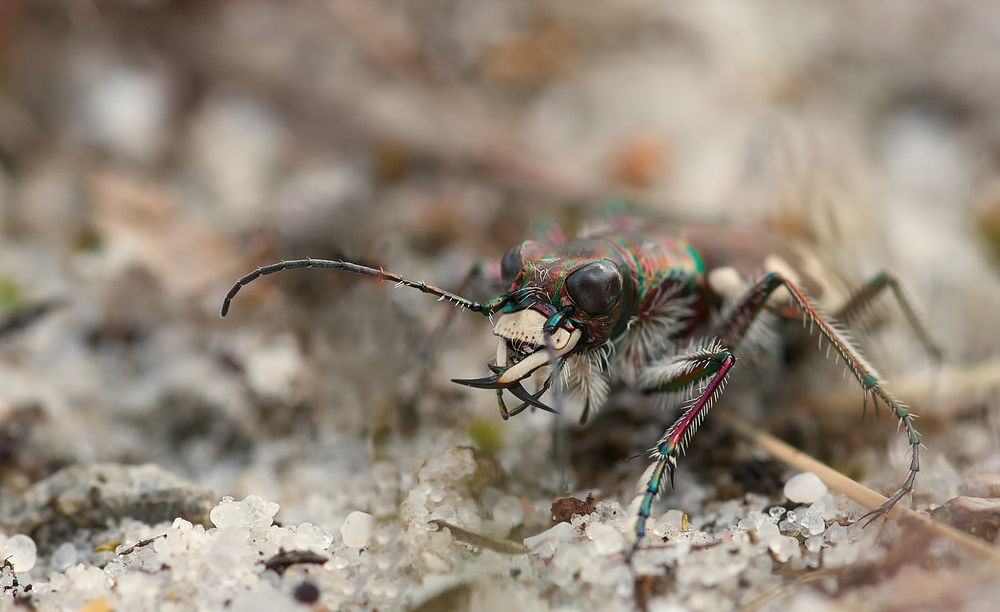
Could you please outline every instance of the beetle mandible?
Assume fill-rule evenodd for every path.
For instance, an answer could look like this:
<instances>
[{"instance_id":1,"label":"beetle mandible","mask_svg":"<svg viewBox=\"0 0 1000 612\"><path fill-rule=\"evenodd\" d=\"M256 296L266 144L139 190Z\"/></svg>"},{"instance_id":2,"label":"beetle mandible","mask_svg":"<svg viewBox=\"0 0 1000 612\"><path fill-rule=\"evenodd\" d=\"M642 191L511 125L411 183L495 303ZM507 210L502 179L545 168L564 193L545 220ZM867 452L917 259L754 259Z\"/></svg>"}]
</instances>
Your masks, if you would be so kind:
<instances>
[{"instance_id":1,"label":"beetle mandible","mask_svg":"<svg viewBox=\"0 0 1000 612\"><path fill-rule=\"evenodd\" d=\"M806 283L787 261L795 258L795 250L732 234L721 241L710 228L687 228L683 236L639 231L619 231L549 245L529 240L514 246L503 256L500 267L504 293L483 303L391 273L345 261L306 259L284 261L259 268L239 279L224 298L221 314L225 316L238 290L259 277L288 269L311 268L338 269L416 289L466 309L496 318L493 332L498 338L497 355L489 376L477 379L454 379L455 383L496 391L501 414L505 420L531 406L556 412L540 400L560 374L585 397L583 419L605 401L611 383L637 385L644 393L668 393L687 399L678 418L644 455L653 461L640 479L630 511L635 535L625 558L629 563L643 541L651 506L673 476L680 455L724 387L738 356L755 354L775 317L798 317L818 330L862 387L864 400L887 405L904 429L910 448L909 471L901 488L870 516L882 516L912 490L919 467L920 437L913 424L914 415L886 390L881 376L861 354L835 317L826 316L805 291ZM939 356L892 277L881 273L860 289L837 312L843 318L867 305L884 289L890 289L930 355ZM535 393L528 392L521 382L546 365L550 373ZM764 271L753 276L733 263L759 261ZM505 389L522 403L509 411L502 396Z\"/></svg>"}]
</instances>

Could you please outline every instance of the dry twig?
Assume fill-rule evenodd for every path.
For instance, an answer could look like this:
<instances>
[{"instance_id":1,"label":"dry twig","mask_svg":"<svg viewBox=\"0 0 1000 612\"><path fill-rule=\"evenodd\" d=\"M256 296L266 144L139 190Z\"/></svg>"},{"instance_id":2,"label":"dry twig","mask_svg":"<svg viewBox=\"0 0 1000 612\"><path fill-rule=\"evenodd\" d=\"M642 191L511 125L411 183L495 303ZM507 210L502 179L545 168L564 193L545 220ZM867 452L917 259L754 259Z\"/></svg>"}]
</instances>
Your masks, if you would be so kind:
<instances>
[{"instance_id":1,"label":"dry twig","mask_svg":"<svg viewBox=\"0 0 1000 612\"><path fill-rule=\"evenodd\" d=\"M731 414L720 411L722 419L742 435L752 440L778 460L787 465L803 472L813 472L833 491L844 494L854 501L871 510L879 508L887 501L886 497L870 489L817 460L794 448ZM887 518L899 520L902 525L917 528L934 537L944 537L952 540L959 546L980 558L1000 562L1000 550L979 539L948 526L934 521L928 517L897 504L887 513Z\"/></svg>"}]
</instances>

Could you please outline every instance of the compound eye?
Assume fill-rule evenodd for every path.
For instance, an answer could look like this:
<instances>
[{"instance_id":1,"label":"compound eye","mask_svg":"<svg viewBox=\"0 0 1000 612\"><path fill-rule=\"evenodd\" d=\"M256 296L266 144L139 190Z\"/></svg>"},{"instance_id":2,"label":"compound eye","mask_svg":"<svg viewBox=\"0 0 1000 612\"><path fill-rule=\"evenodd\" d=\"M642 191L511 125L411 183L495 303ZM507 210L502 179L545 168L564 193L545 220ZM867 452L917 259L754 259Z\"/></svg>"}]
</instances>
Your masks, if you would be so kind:
<instances>
[{"instance_id":1,"label":"compound eye","mask_svg":"<svg viewBox=\"0 0 1000 612\"><path fill-rule=\"evenodd\" d=\"M539 255L542 249L541 244L529 240L516 245L507 251L501 260L501 278L504 288L509 288L519 275L526 262L530 261Z\"/></svg>"},{"instance_id":2,"label":"compound eye","mask_svg":"<svg viewBox=\"0 0 1000 612\"><path fill-rule=\"evenodd\" d=\"M578 308L589 315L597 315L604 314L612 310L622 293L623 277L618 267L613 261L604 259L592 262L576 270L567 278L566 283L568 294Z\"/></svg>"},{"instance_id":3,"label":"compound eye","mask_svg":"<svg viewBox=\"0 0 1000 612\"><path fill-rule=\"evenodd\" d=\"M514 281L520 272L522 267L521 260L521 250L522 244L517 244L506 252L501 261L501 280L505 288L510 286Z\"/></svg>"}]
</instances>

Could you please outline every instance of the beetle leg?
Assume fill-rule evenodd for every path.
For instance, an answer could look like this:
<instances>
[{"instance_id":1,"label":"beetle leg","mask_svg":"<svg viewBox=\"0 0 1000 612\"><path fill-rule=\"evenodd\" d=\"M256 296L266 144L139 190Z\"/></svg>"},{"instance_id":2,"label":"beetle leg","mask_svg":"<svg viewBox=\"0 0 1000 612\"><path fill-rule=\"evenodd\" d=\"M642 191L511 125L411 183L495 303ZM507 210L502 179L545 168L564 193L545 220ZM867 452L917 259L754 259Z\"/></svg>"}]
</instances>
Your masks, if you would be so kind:
<instances>
[{"instance_id":1,"label":"beetle leg","mask_svg":"<svg viewBox=\"0 0 1000 612\"><path fill-rule=\"evenodd\" d=\"M883 381L873 366L862 357L845 331L820 314L816 307L796 285L778 273L769 273L756 283L735 306L724 320L717 336L725 346L738 346L739 341L744 338L749 327L760 313L770 295L780 287L785 287L791 295L792 301L801 311L806 321L817 326L822 337L830 343L863 388L865 403L870 397L877 407L879 399L888 406L905 430L911 450L911 456L908 475L899 490L884 504L869 515L874 519L885 514L903 497L912 491L915 477L919 469L920 436L913 424L914 415L883 387Z\"/></svg>"},{"instance_id":2,"label":"beetle leg","mask_svg":"<svg viewBox=\"0 0 1000 612\"><path fill-rule=\"evenodd\" d=\"M550 371L549 381L554 382L553 399L554 413L558 414L562 412L562 387L560 376L563 361L558 358L567 352L566 347L562 347L557 352L554 340L554 335L562 324L574 311L574 306L566 306L550 317L543 327L543 338ZM578 329L574 329L569 338L576 338L568 344L573 348L583 333Z\"/></svg>"},{"instance_id":3,"label":"beetle leg","mask_svg":"<svg viewBox=\"0 0 1000 612\"><path fill-rule=\"evenodd\" d=\"M652 503L662 492L664 476L668 477L673 488L674 473L678 458L715 401L721 394L728 374L736 360L732 353L719 343L706 347L698 347L688 353L662 360L645 372L643 376L645 387L651 390L684 388L707 381L696 398L686 406L680 417L665 432L654 447L642 454L655 460L644 473L637 487L635 496L629 514L635 517L635 537L631 548L626 554L626 561L630 562L646 533L645 528Z\"/></svg>"},{"instance_id":4,"label":"beetle leg","mask_svg":"<svg viewBox=\"0 0 1000 612\"><path fill-rule=\"evenodd\" d=\"M943 358L943 352L937 344L932 340L920 318L911 306L901 286L895 277L886 272L880 272L852 295L849 300L834 313L834 319L847 322L862 312L886 289L890 290L918 340L922 344L925 351L935 362L940 363Z\"/></svg>"},{"instance_id":5,"label":"beetle leg","mask_svg":"<svg viewBox=\"0 0 1000 612\"><path fill-rule=\"evenodd\" d=\"M422 366L424 373L429 368L439 352L448 331L455 317L457 309L444 309L442 314L431 330L424 338L417 351L417 362ZM459 283L453 290L455 294L460 295L465 293L474 282L483 279L491 278L486 269L486 262L478 259L470 268ZM499 280L494 283L499 285Z\"/></svg>"},{"instance_id":6,"label":"beetle leg","mask_svg":"<svg viewBox=\"0 0 1000 612\"><path fill-rule=\"evenodd\" d=\"M529 406L534 406L549 412L555 413L553 409L537 400L549 389L552 382L551 374L534 394L529 394L519 382L509 387L496 388L498 403L503 420L507 420L511 417L521 413ZM522 404L512 410L508 410L503 399L503 389L509 390L516 397L522 400ZM496 374L501 373L504 368L488 364L488 368Z\"/></svg>"},{"instance_id":7,"label":"beetle leg","mask_svg":"<svg viewBox=\"0 0 1000 612\"><path fill-rule=\"evenodd\" d=\"M504 401L503 396L503 389L497 389L496 392L497 400L502 419L505 421L510 418L510 413Z\"/></svg>"},{"instance_id":8,"label":"beetle leg","mask_svg":"<svg viewBox=\"0 0 1000 612\"><path fill-rule=\"evenodd\" d=\"M542 388L535 394L529 394L519 382L506 389L511 392L514 396L522 401L523 405L511 412L511 416L518 414L522 411L529 405L557 415L559 410L554 409L539 401L538 398L548 389L549 381L546 381Z\"/></svg>"}]
</instances>

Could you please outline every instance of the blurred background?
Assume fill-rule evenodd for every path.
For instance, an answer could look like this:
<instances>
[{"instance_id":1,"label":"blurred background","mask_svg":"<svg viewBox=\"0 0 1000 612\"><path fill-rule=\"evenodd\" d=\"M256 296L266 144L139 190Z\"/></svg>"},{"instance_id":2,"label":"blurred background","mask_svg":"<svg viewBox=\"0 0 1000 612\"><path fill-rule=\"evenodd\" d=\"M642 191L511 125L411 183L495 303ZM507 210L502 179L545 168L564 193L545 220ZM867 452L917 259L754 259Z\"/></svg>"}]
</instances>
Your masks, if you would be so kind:
<instances>
[{"instance_id":1,"label":"blurred background","mask_svg":"<svg viewBox=\"0 0 1000 612\"><path fill-rule=\"evenodd\" d=\"M155 462L222 495L256 494L282 504L281 521L308 521L335 531L351 509L395 513L390 489L442 444L474 443L493 452L525 482L555 485L546 415L525 415L501 425L492 394L458 387L448 379L482 376L495 347L487 320L458 312L438 356L425 368L418 359L422 342L448 308L421 294L334 272L286 272L243 289L226 320L217 316L222 297L238 276L282 258L342 258L454 289L478 260L496 261L509 247L554 222L572 236L601 222L608 199L623 198L638 217L756 227L811 242L855 284L886 268L899 276L951 364L971 366L997 356L1000 236L1000 4L986 0L799 1L493 0L270 2L247 0L0 0L0 319L10 324L0 340L0 495L8 501L60 467L84 461ZM927 361L907 327L890 323L866 350L921 415L932 449L965 473L1000 469L995 423L996 368L931 388ZM846 409L856 425L861 395L848 385ZM472 284L469 298L491 298L488 284ZM885 483L899 481L903 469L894 464Z\"/></svg>"}]
</instances>

